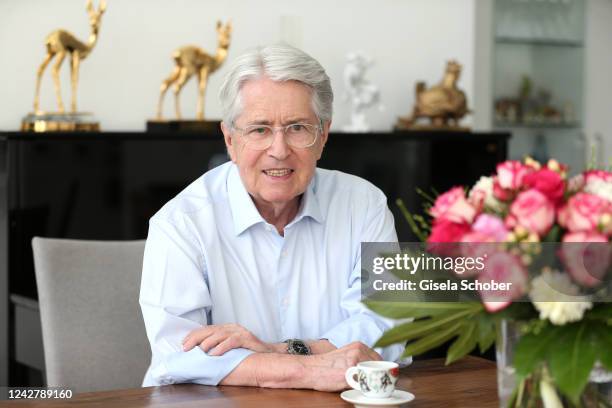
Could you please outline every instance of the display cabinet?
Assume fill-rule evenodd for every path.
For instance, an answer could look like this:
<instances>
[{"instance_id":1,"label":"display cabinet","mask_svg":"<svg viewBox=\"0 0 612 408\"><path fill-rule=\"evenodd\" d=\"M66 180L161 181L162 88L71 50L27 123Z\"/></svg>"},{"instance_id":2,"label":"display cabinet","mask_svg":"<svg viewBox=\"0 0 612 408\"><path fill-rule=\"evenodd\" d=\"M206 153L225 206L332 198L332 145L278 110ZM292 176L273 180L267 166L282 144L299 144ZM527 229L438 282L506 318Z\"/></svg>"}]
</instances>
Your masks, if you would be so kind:
<instances>
[{"instance_id":1,"label":"display cabinet","mask_svg":"<svg viewBox=\"0 0 612 408\"><path fill-rule=\"evenodd\" d=\"M494 10L493 95L493 128L511 131L514 136L509 147L509 157L519 159L528 154L542 160L553 157L569 164L575 172L585 166L586 151L585 140L582 129L584 121L584 43L585 0L496 0Z\"/></svg>"}]
</instances>

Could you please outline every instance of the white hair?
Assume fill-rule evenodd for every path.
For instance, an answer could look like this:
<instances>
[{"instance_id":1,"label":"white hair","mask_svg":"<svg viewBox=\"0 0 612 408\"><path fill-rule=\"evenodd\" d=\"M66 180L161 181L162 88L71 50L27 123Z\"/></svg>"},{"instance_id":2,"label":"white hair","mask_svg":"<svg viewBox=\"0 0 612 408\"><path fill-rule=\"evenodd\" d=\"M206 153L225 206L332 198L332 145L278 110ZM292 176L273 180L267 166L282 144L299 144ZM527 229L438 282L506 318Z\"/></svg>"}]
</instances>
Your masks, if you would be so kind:
<instances>
[{"instance_id":1,"label":"white hair","mask_svg":"<svg viewBox=\"0 0 612 408\"><path fill-rule=\"evenodd\" d=\"M240 91L245 82L264 76L274 81L282 82L289 81L296 81L305 85L311 90L313 111L321 121L330 121L332 117L333 105L333 93L329 77L319 62L301 50L284 44L261 47L251 50L237 58L231 66L220 89L219 96L222 108L223 121L229 126L233 126L234 121L241 112L242 108L241 104Z\"/></svg>"}]
</instances>

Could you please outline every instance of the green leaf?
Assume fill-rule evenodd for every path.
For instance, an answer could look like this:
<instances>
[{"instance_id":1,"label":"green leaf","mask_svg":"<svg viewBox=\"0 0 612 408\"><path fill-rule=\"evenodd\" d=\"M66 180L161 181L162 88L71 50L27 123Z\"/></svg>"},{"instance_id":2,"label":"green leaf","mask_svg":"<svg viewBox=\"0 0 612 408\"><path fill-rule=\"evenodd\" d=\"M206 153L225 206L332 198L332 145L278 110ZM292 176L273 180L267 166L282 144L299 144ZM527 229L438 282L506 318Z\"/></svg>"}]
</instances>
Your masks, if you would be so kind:
<instances>
[{"instance_id":1,"label":"green leaf","mask_svg":"<svg viewBox=\"0 0 612 408\"><path fill-rule=\"evenodd\" d=\"M465 323L461 329L459 336L448 349L445 365L447 365L458 360L466 355L476 347L476 338L475 334L477 326L477 322L473 320Z\"/></svg>"},{"instance_id":2,"label":"green leaf","mask_svg":"<svg viewBox=\"0 0 612 408\"><path fill-rule=\"evenodd\" d=\"M500 311L493 314L497 319L505 319L519 321L524 320L528 320L539 317L539 313L536 311L531 303L523 302L515 302L506 308Z\"/></svg>"},{"instance_id":3,"label":"green leaf","mask_svg":"<svg viewBox=\"0 0 612 408\"><path fill-rule=\"evenodd\" d=\"M549 326L538 334L529 333L521 337L516 345L514 358L512 363L514 366L518 375L524 378L530 374L540 362L544 361L551 344L555 341L559 330L557 327Z\"/></svg>"},{"instance_id":4,"label":"green leaf","mask_svg":"<svg viewBox=\"0 0 612 408\"><path fill-rule=\"evenodd\" d=\"M596 359L596 351L592 341L592 337L587 330L588 324L584 321L581 322L562 326L559 335L550 345L550 352L548 356L549 367L552 375L559 390L577 404L580 396L587 382Z\"/></svg>"},{"instance_id":5,"label":"green leaf","mask_svg":"<svg viewBox=\"0 0 612 408\"><path fill-rule=\"evenodd\" d=\"M398 342L411 340L426 335L432 331L437 330L456 320L464 318L469 315L474 313L472 309L468 309L455 312L447 312L432 318L402 324L387 331L376 343L374 347L384 347Z\"/></svg>"},{"instance_id":6,"label":"green leaf","mask_svg":"<svg viewBox=\"0 0 612 408\"><path fill-rule=\"evenodd\" d=\"M364 304L370 309L380 315L387 317L396 319L407 318L419 318L433 316L450 312L470 309L476 311L483 308L479 302L408 302L386 301L365 301Z\"/></svg>"},{"instance_id":7,"label":"green leaf","mask_svg":"<svg viewBox=\"0 0 612 408\"><path fill-rule=\"evenodd\" d=\"M423 337L407 346L402 356L404 358L410 356L421 354L434 348L444 343L457 335L463 324L463 322L459 321L443 329L434 332L428 335Z\"/></svg>"},{"instance_id":8,"label":"green leaf","mask_svg":"<svg viewBox=\"0 0 612 408\"><path fill-rule=\"evenodd\" d=\"M422 242L426 241L427 237L415 222L415 219L413 214L409 212L409 211L401 199L397 199L396 204L399 208L410 227L415 236Z\"/></svg>"},{"instance_id":9,"label":"green leaf","mask_svg":"<svg viewBox=\"0 0 612 408\"><path fill-rule=\"evenodd\" d=\"M431 189L433 195L431 195L420 188L418 187L414 189L417 193L419 195L425 199L427 203L434 204L436 200L436 198L439 194L433 189Z\"/></svg>"},{"instance_id":10,"label":"green leaf","mask_svg":"<svg viewBox=\"0 0 612 408\"><path fill-rule=\"evenodd\" d=\"M597 304L590 310L585 313L585 319L600 320L607 322L612 320L612 303L607 303L605 304Z\"/></svg>"},{"instance_id":11,"label":"green leaf","mask_svg":"<svg viewBox=\"0 0 612 408\"><path fill-rule=\"evenodd\" d=\"M560 226L558 225L554 225L542 240L544 242L560 242L561 230Z\"/></svg>"},{"instance_id":12,"label":"green leaf","mask_svg":"<svg viewBox=\"0 0 612 408\"><path fill-rule=\"evenodd\" d=\"M592 329L591 327L590 331L593 335L594 339L594 347L597 352L597 358L608 370L612 370L612 327L604 325L595 325L591 324Z\"/></svg>"},{"instance_id":13,"label":"green leaf","mask_svg":"<svg viewBox=\"0 0 612 408\"><path fill-rule=\"evenodd\" d=\"M485 313L481 313L477 315L477 340L479 348L481 354L483 353L491 347L495 341L496 337L496 331L495 322L491 315Z\"/></svg>"}]
</instances>

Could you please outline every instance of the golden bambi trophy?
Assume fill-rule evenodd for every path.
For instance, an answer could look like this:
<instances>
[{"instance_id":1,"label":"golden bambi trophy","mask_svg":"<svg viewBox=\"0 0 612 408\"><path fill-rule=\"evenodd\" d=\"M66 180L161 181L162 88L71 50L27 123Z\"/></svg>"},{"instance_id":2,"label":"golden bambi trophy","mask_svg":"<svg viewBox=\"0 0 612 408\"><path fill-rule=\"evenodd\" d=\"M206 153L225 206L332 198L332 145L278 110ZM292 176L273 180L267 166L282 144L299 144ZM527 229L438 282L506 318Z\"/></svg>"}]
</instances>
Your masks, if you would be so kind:
<instances>
[{"instance_id":1,"label":"golden bambi trophy","mask_svg":"<svg viewBox=\"0 0 612 408\"><path fill-rule=\"evenodd\" d=\"M99 123L93 120L93 115L89 113L77 112L76 98L80 63L91 53L97 41L102 16L106 8L104 0L100 4L98 10L93 7L92 0L88 0L87 7L91 32L87 42L82 42L69 32L62 29L56 30L47 36L45 44L47 53L37 72L37 77L34 104L34 112L27 115L22 122L22 131L46 132L53 131L99 131ZM45 112L41 110L39 100L41 80L46 68L53 59L52 73L58 108L58 112ZM71 73L71 103L70 112L66 112L61 94L60 69L66 57L69 57Z\"/></svg>"},{"instance_id":2,"label":"golden bambi trophy","mask_svg":"<svg viewBox=\"0 0 612 408\"><path fill-rule=\"evenodd\" d=\"M416 84L415 96L416 102L412 114L407 117L399 117L395 129L436 130L444 130L467 131L469 128L459 126L459 122L469 111L465 94L457 85L460 75L462 67L458 62L450 60L447 64L445 73L440 83L428 89L423 81ZM430 124L420 124L416 122L420 119L424 119L429 120Z\"/></svg>"},{"instance_id":3,"label":"golden bambi trophy","mask_svg":"<svg viewBox=\"0 0 612 408\"><path fill-rule=\"evenodd\" d=\"M172 55L175 65L173 72L161 83L156 120L147 122L148 130L173 130L214 131L219 129L219 121L205 121L204 108L205 94L209 76L221 66L227 57L232 28L230 21L224 25L219 20L216 27L218 43L215 54L210 54L196 46L184 46L176 50ZM180 94L187 81L195 75L198 82L198 93L196 111L196 120L182 120L180 105ZM164 121L163 116L163 107L164 95L171 85L174 93L176 120Z\"/></svg>"}]
</instances>

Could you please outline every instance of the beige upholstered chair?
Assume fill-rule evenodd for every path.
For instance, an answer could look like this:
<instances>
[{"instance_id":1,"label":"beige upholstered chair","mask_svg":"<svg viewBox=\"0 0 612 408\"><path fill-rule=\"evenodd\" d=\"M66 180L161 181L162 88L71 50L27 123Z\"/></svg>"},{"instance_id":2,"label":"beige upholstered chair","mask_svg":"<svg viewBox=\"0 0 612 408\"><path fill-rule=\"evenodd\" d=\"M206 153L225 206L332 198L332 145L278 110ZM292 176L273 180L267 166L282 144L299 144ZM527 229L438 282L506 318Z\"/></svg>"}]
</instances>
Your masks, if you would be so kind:
<instances>
[{"instance_id":1,"label":"beige upholstered chair","mask_svg":"<svg viewBox=\"0 0 612 408\"><path fill-rule=\"evenodd\" d=\"M150 348L138 302L144 246L144 241L89 241L37 238L32 241L42 327L47 385L70 387L75 392L81 392L132 387L139 387L150 361Z\"/></svg>"}]
</instances>

